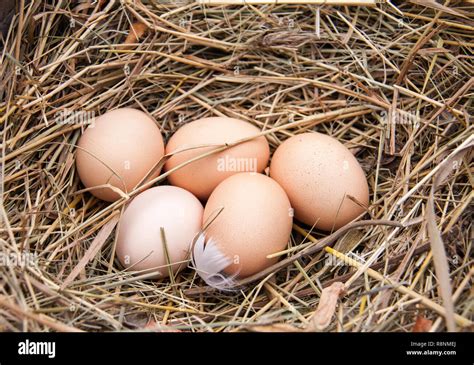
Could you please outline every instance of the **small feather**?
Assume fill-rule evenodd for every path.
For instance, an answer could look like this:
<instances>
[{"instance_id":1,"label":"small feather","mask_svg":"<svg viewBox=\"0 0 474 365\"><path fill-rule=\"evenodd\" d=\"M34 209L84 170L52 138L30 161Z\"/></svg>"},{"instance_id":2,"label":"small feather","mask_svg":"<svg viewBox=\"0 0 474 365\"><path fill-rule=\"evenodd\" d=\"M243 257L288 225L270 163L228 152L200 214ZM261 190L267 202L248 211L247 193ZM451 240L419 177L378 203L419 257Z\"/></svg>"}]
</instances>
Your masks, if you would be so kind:
<instances>
[{"instance_id":1,"label":"small feather","mask_svg":"<svg viewBox=\"0 0 474 365\"><path fill-rule=\"evenodd\" d=\"M232 264L232 260L223 253L222 252L211 238L206 241L204 232L201 232L195 241L192 251L191 257L194 268L200 277L210 286L223 291L233 290L235 286L235 279L237 275L228 276L222 273L225 268Z\"/></svg>"}]
</instances>

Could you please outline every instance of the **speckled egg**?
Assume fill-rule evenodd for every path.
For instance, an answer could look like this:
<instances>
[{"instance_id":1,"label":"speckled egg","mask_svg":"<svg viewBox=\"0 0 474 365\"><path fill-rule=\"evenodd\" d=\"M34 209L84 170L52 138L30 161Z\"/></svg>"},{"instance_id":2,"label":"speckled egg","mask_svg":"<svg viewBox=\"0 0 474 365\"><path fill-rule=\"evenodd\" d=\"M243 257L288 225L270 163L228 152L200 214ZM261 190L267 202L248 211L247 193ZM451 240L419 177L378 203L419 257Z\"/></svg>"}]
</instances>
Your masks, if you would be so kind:
<instances>
[{"instance_id":1,"label":"speckled egg","mask_svg":"<svg viewBox=\"0 0 474 365\"><path fill-rule=\"evenodd\" d=\"M278 147L273 156L270 166L270 176L280 184L288 195L295 212L295 218L309 225L328 231L340 228L364 212L364 206L368 206L369 198L369 188L364 172L357 160L347 148L334 138L320 133L306 133L290 137Z\"/></svg>"}]
</instances>

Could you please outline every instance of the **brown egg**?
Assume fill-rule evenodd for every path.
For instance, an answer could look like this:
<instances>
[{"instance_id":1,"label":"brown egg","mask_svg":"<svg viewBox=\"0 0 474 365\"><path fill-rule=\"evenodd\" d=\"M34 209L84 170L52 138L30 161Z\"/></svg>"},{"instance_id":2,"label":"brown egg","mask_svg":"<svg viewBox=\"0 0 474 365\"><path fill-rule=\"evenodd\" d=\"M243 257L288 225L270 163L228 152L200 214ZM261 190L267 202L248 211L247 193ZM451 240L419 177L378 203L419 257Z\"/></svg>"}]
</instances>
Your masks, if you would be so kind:
<instances>
[{"instance_id":1,"label":"brown egg","mask_svg":"<svg viewBox=\"0 0 474 365\"><path fill-rule=\"evenodd\" d=\"M246 171L261 172L267 167L269 156L269 146L265 137L260 137L238 145L224 151L193 162L171 174L168 179L171 184L184 188L201 199L206 199L220 182L237 173ZM243 138L253 136L260 132L258 128L247 122L231 118L213 117L196 120L181 127L171 138L166 147L167 154L189 148L193 149L178 153L168 160L165 166L167 171L189 160L215 148L214 146L234 142Z\"/></svg>"},{"instance_id":2,"label":"brown egg","mask_svg":"<svg viewBox=\"0 0 474 365\"><path fill-rule=\"evenodd\" d=\"M229 274L239 273L240 277L248 276L260 271L276 262L278 258L267 259L267 255L281 251L286 247L291 233L293 212L288 199L283 189L273 180L263 174L253 173L239 173L228 178L218 185L211 195L205 207L203 220L205 224L223 208L221 212L209 226L206 232L206 241L212 240L224 255L233 262L224 271Z\"/></svg>"},{"instance_id":3,"label":"brown egg","mask_svg":"<svg viewBox=\"0 0 474 365\"><path fill-rule=\"evenodd\" d=\"M192 241L201 228L203 208L199 200L186 190L172 186L159 186L147 190L136 197L126 209L120 220L116 246L117 256L124 267L134 271L158 271L156 277L165 277L169 276L168 262L172 264L171 268L174 273L187 266L187 259ZM161 226L164 230L166 245L166 250L162 239ZM168 252L169 262L166 253Z\"/></svg>"},{"instance_id":4,"label":"brown egg","mask_svg":"<svg viewBox=\"0 0 474 365\"><path fill-rule=\"evenodd\" d=\"M270 176L278 182L287 193L295 212L295 218L311 226L316 223L317 228L328 231L339 228L352 220L365 211L362 207L349 198L350 195L363 205L368 205L369 199L369 190L365 175L357 160L347 148L334 138L320 133L304 133L290 138L280 145L274 153L270 167Z\"/></svg>"},{"instance_id":5,"label":"brown egg","mask_svg":"<svg viewBox=\"0 0 474 365\"><path fill-rule=\"evenodd\" d=\"M132 108L121 108L106 113L99 117L87 128L79 139L76 158L76 164L79 176L83 184L88 188L109 184L125 192L130 192L148 173L164 155L164 145L161 133L154 121L143 112ZM89 191L95 196L106 201L115 201L121 196L109 188L99 188ZM157 177L161 171L157 170L151 177Z\"/></svg>"}]
</instances>

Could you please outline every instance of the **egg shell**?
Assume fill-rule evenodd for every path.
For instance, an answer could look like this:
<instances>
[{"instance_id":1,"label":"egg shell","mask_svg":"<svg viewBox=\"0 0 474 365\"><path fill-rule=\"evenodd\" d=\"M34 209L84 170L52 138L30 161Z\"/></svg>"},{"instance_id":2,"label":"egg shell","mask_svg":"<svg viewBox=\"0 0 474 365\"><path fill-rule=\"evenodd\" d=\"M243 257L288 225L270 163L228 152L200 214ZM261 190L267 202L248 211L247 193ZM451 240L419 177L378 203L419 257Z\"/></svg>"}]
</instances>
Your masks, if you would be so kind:
<instances>
[{"instance_id":1,"label":"egg shell","mask_svg":"<svg viewBox=\"0 0 474 365\"><path fill-rule=\"evenodd\" d=\"M289 138L276 149L270 165L270 176L278 182L286 192L295 211L295 218L311 226L316 223L317 228L328 231L340 228L364 212L364 208L348 198L349 194L366 207L369 201L369 189L365 175L358 161L346 147L334 138L320 133L305 133Z\"/></svg>"},{"instance_id":2,"label":"egg shell","mask_svg":"<svg viewBox=\"0 0 474 365\"><path fill-rule=\"evenodd\" d=\"M239 173L228 178L218 185L211 195L205 207L203 220L206 224L223 206L223 209L209 226L206 231L206 240L212 239L217 246L233 263L224 270L228 274L238 273L240 277L246 277L262 270L276 262L278 258L267 259L267 255L281 251L286 248L292 229L292 211L289 200L284 191L276 182L263 174L253 173Z\"/></svg>"},{"instance_id":3,"label":"egg shell","mask_svg":"<svg viewBox=\"0 0 474 365\"><path fill-rule=\"evenodd\" d=\"M159 273L154 277L168 277L169 273L160 227L164 228L167 249L174 273L185 267L191 244L194 238L200 231L203 213L203 206L197 198L187 191L178 187L170 186L159 186L147 190L137 196L125 210L120 220L116 246L117 257L123 266L134 271L158 269Z\"/></svg>"},{"instance_id":4,"label":"egg shell","mask_svg":"<svg viewBox=\"0 0 474 365\"><path fill-rule=\"evenodd\" d=\"M110 111L96 118L91 125L87 128L79 139L76 157L77 171L82 182L87 188L91 188L109 183L125 192L131 192L135 187L161 159L164 154L164 143L160 130L153 120L143 112L132 108L122 108ZM120 198L120 195L109 188L99 188L90 190L93 195L105 201L114 201ZM158 168L150 178L158 176L160 172Z\"/></svg>"},{"instance_id":5,"label":"egg shell","mask_svg":"<svg viewBox=\"0 0 474 365\"><path fill-rule=\"evenodd\" d=\"M224 151L193 162L172 173L168 178L169 182L173 185L181 187L191 192L201 199L207 199L216 186L225 179L237 173L246 171L261 172L267 167L270 153L268 141L262 136L235 146ZM167 171L206 152L211 151L215 146L234 142L243 138L256 135L261 132L257 127L247 122L232 118L218 117L210 117L197 120L183 126L171 137L166 147L167 154L194 147L196 148L177 153L167 161L165 167Z\"/></svg>"}]
</instances>

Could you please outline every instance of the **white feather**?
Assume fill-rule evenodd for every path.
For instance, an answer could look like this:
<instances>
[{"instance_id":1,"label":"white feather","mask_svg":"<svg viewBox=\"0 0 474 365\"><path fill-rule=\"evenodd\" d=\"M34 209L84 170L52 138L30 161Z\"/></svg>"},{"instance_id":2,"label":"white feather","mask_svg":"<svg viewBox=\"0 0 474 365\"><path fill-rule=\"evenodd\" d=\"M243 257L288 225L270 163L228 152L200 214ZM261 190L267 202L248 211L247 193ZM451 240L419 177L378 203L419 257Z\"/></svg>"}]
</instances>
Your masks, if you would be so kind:
<instances>
[{"instance_id":1,"label":"white feather","mask_svg":"<svg viewBox=\"0 0 474 365\"><path fill-rule=\"evenodd\" d=\"M194 268L200 277L210 286L223 291L233 290L236 284L234 279L236 278L237 274L230 276L223 274L222 271L227 267L232 264L232 260L223 253L222 252L211 238L206 242L205 235L202 231L195 241L192 251L191 257Z\"/></svg>"}]
</instances>

